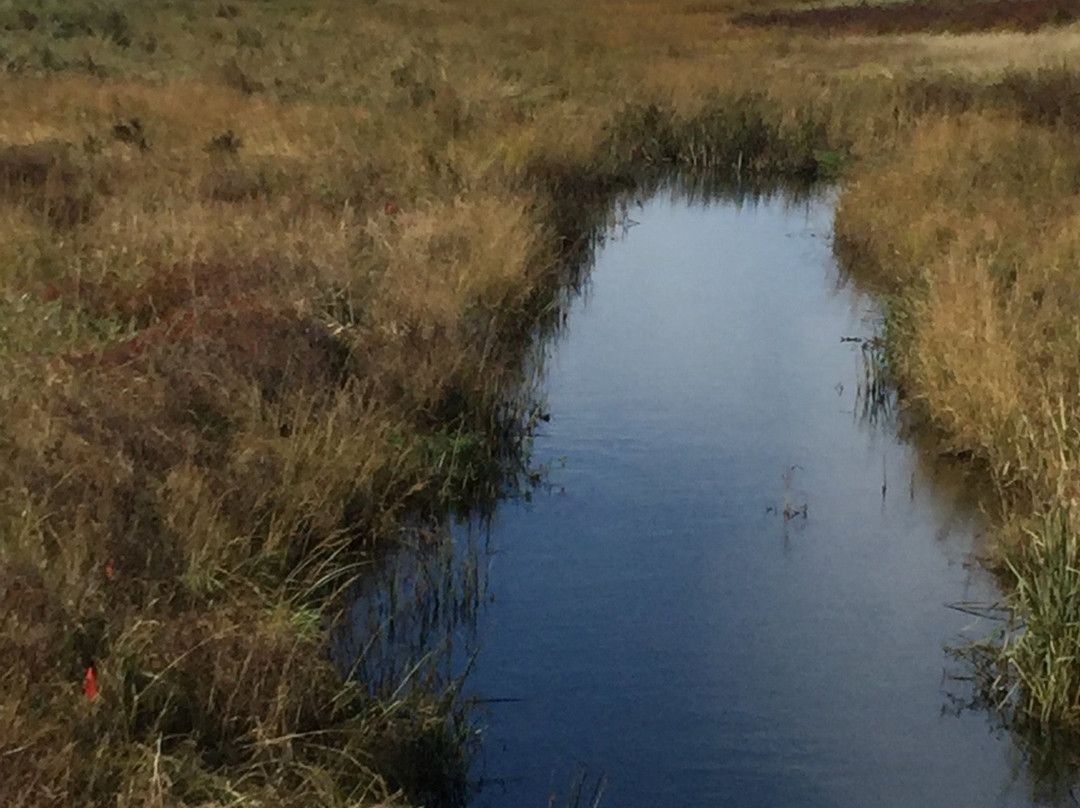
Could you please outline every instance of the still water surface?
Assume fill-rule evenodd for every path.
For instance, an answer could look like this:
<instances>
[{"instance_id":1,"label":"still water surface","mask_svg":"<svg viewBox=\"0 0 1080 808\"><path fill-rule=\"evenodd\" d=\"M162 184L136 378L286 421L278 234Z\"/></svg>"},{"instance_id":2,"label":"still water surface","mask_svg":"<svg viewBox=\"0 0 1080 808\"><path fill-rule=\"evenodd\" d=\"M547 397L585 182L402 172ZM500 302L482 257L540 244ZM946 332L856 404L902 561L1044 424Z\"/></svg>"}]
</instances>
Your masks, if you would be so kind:
<instances>
[{"instance_id":1,"label":"still water surface","mask_svg":"<svg viewBox=\"0 0 1080 808\"><path fill-rule=\"evenodd\" d=\"M925 465L888 422L875 424L860 416L861 347L841 337L871 337L876 326L873 304L844 283L829 251L830 199L701 206L660 195L630 211L637 225L617 230L599 252L588 288L571 306L566 330L549 348L545 386L552 419L536 442L537 461L551 465L550 490L500 508L491 535L490 605L481 617L479 654L468 691L493 701L480 719L487 727L475 774L485 781L475 806L547 806L551 793L566 793L579 762L609 779L604 806L846 807L867 806L1026 806L1032 802L1010 741L995 734L984 714L949 711L946 646L971 629L972 617L947 608L951 602L995 600L994 586L973 561L979 524L944 474ZM793 507L807 506L806 518L783 519L784 498Z\"/></svg>"}]
</instances>

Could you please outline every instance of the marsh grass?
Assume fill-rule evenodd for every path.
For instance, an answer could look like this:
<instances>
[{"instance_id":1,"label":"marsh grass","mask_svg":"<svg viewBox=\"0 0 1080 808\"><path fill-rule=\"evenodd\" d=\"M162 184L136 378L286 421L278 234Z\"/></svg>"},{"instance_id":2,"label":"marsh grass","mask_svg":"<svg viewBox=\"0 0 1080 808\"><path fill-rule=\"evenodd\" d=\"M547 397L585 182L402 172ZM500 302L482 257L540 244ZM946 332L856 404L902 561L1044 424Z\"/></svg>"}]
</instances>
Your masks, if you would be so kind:
<instances>
[{"instance_id":1,"label":"marsh grass","mask_svg":"<svg viewBox=\"0 0 1080 808\"><path fill-rule=\"evenodd\" d=\"M1077 729L1077 660L1072 651L1070 593L1075 581L1075 527L1066 514L1076 506L1079 437L1074 401L1078 380L1074 278L1076 198L1080 165L1073 159L1077 135L1072 119L1072 79L1063 69L1024 75L1009 74L984 84L951 79L932 92L921 83L905 94L922 99L906 144L867 164L838 206L837 255L859 278L889 296L887 327L890 366L906 410L931 428L939 452L960 458L997 493L994 509L1004 523L999 535L999 567L1019 628L995 638L993 689L1004 685L1016 719L1050 729L1059 744L1063 733Z\"/></svg>"},{"instance_id":2,"label":"marsh grass","mask_svg":"<svg viewBox=\"0 0 1080 808\"><path fill-rule=\"evenodd\" d=\"M1020 733L1032 736L1032 745L1037 745L1039 737L1056 737L1059 744L1067 739L1066 732L1074 725L1080 684L1075 676L1076 633L1079 625L1076 600L1080 585L1080 556L1069 512L1065 508L1045 517L1037 528L1025 528L1025 541L1002 561L1016 583L996 609L1007 617L989 639L956 649L956 653L973 661L979 695L1003 718L1004 723Z\"/></svg>"},{"instance_id":3,"label":"marsh grass","mask_svg":"<svg viewBox=\"0 0 1080 808\"><path fill-rule=\"evenodd\" d=\"M1007 562L1018 583L1010 596L1015 613L1022 616L1023 623L1006 636L1001 649L1002 662L1021 685L1018 691L1018 709L1045 726L1074 723L1080 703L1080 681L1075 664L1080 635L1080 549L1067 509L1046 517L1039 531L1029 530L1026 541Z\"/></svg>"},{"instance_id":4,"label":"marsh grass","mask_svg":"<svg viewBox=\"0 0 1080 808\"><path fill-rule=\"evenodd\" d=\"M1078 618L1076 601L1080 584L1080 555L1070 512L1063 508L1043 517L1038 524L1024 528L1025 534L1001 562L1014 584L999 603L970 612L980 617L991 616L998 627L984 639L950 648L951 653L963 663L959 677L973 686L957 699L959 710L989 711L998 725L1013 738L1025 761L1035 800L1052 804L1074 798L1077 785L1076 755L1077 751L1076 719L1077 701L1076 656Z\"/></svg>"},{"instance_id":5,"label":"marsh grass","mask_svg":"<svg viewBox=\"0 0 1080 808\"><path fill-rule=\"evenodd\" d=\"M382 631L415 636L406 653L358 654L344 668L330 631L403 540L454 511L475 512L536 479L527 462L529 435L544 415L531 398L525 372L537 335L559 320L559 291L574 284L575 245L587 245L619 190L675 170L696 170L735 180L815 171L825 130L808 115L790 115L761 94L714 95L689 113L655 100L604 106L584 129L585 157L561 154L552 130L518 162L493 163L483 152L500 136L513 146L525 113L483 76L448 78L443 57L414 47L392 10L351 11L352 25L381 37L373 86L345 86L267 72L286 44L274 31L292 30L301 50L331 29L314 4L297 16L245 3L221 17L178 3L153 16L125 6L124 17L77 17L52 5L14 17L16 75L0 91L17 114L2 123L0 217L5 235L4 401L1 595L4 605L0 787L5 804L289 804L459 801L470 737L453 685L426 644L481 602L479 570L386 584L393 617L362 629L366 647ZM200 76L182 74L180 57L201 41L209 50ZM40 38L57 59L37 66L17 55ZM77 65L80 47L106 68L88 79ZM91 669L99 692L90 700L80 689ZM387 670L378 658L427 660ZM443 544L433 540L422 550L438 561ZM366 93L380 115L353 103ZM155 49L135 47L152 30Z\"/></svg>"},{"instance_id":6,"label":"marsh grass","mask_svg":"<svg viewBox=\"0 0 1080 808\"><path fill-rule=\"evenodd\" d=\"M549 798L548 808L598 808L602 804L604 795L608 786L608 778L603 775L593 775L583 766L579 766L571 777L571 784L565 796L553 792Z\"/></svg>"},{"instance_id":7,"label":"marsh grass","mask_svg":"<svg viewBox=\"0 0 1080 808\"><path fill-rule=\"evenodd\" d=\"M770 180L848 179L836 230L862 276L893 292L890 364L908 403L938 427L945 450L980 458L1010 506L1026 516L1077 493L1075 260L1077 170L1071 69L1001 75L1003 63L1042 63L1074 46L1066 29L1007 40L948 37L824 37L788 28L733 26L745 3L440 3L264 2L70 3L10 0L0 13L0 450L0 802L10 806L353 805L430 801L457 794L469 735L448 682L416 676L402 692L343 676L331 634L357 589L402 541L418 538L454 510L482 510L529 478L529 433L544 416L530 392L530 350L555 328L620 194L683 178L752 193ZM964 47L977 48L985 74L938 75L925 64L953 64ZM422 623L435 607L406 586L397 603ZM476 581L457 579L450 603L474 600ZM81 690L88 667L97 671L96 699Z\"/></svg>"},{"instance_id":8,"label":"marsh grass","mask_svg":"<svg viewBox=\"0 0 1080 808\"><path fill-rule=\"evenodd\" d=\"M860 420L874 427L881 425L894 426L897 412L897 391L889 365L886 339L882 335L859 340L859 363L861 370L861 376L857 382L856 397L856 411Z\"/></svg>"}]
</instances>

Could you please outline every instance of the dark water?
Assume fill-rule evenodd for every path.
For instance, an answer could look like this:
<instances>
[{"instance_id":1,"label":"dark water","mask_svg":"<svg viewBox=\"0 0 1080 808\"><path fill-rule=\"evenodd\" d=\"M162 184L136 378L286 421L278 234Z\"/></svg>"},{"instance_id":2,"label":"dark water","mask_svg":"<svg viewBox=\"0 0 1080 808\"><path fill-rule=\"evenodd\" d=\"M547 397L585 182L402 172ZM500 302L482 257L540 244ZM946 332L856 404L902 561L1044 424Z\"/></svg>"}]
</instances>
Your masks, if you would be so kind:
<instances>
[{"instance_id":1,"label":"dark water","mask_svg":"<svg viewBox=\"0 0 1080 808\"><path fill-rule=\"evenodd\" d=\"M934 471L897 437L895 426L862 418L860 346L841 337L873 335L876 320L871 303L844 284L829 252L830 200L693 207L661 196L629 212L638 225L616 233L598 256L589 287L571 308L566 333L552 345L545 382L552 419L537 442L537 459L550 465L552 490L502 508L494 523L489 587L495 601L481 615L480 652L468 691L495 700L479 718L487 728L475 773L485 781L475 806L546 806L553 792L565 796L580 762L609 780L604 806L851 806L1018 806L1032 804L1011 741L995 734L985 714L950 711L949 694L964 689L947 678L944 644L990 631L946 604L996 599L993 585L973 561L979 525L946 474ZM807 515L782 518L784 502Z\"/></svg>"}]
</instances>

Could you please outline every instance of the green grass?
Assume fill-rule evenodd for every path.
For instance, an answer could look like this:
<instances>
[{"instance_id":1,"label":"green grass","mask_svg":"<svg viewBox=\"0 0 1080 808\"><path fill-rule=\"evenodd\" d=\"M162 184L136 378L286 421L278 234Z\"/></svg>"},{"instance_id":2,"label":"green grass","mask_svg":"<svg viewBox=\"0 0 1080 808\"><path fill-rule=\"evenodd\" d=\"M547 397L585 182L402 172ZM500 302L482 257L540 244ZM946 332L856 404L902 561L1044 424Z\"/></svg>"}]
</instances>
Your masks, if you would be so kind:
<instances>
[{"instance_id":1,"label":"green grass","mask_svg":"<svg viewBox=\"0 0 1080 808\"><path fill-rule=\"evenodd\" d=\"M1028 530L1026 539L1005 562L1015 584L1003 602L1013 614L1013 620L1001 630L1001 636L982 646L983 662L995 674L986 684L988 692L997 694L997 706L1009 716L1009 722L1037 727L1041 733L1050 734L1075 725L1080 707L1080 679L1078 675L1077 656L1080 639L1080 561L1077 537L1067 509L1045 516L1040 528Z\"/></svg>"}]
</instances>

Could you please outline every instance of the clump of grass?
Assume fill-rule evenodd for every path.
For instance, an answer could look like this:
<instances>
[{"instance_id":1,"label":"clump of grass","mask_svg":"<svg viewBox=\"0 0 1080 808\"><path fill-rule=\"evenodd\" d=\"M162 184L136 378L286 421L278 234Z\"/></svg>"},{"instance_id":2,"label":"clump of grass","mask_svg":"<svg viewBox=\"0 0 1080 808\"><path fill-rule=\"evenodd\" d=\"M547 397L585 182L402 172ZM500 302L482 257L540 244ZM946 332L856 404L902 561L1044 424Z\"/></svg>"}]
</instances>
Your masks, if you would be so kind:
<instances>
[{"instance_id":1,"label":"clump of grass","mask_svg":"<svg viewBox=\"0 0 1080 808\"><path fill-rule=\"evenodd\" d=\"M1002 123L996 135L976 136L974 127L986 125L986 118L976 114L929 122L918 128L897 161L877 169L874 194L888 190L895 202L888 210L867 197L871 184L857 184L841 201L837 219L838 247L856 273L877 278L896 299L889 309L895 371L909 404L927 413L947 437L946 449L973 455L988 464L1000 489L1022 508L1037 508L1057 497L1069 498L1075 484L1069 464L1053 459L1075 455L1074 415L1058 403L1077 374L1071 333L1051 326L1073 297L1065 289L1073 282L1060 257L1073 249L1067 223L1072 215L1052 202L1071 195L1077 174L1060 149L1068 136L1015 123ZM988 173L985 167L1002 161L1015 167L1007 177ZM1041 249L1021 255L1015 245L1037 243L1042 233ZM957 160L951 148L967 149L971 160ZM976 230L961 223L973 216L980 225Z\"/></svg>"},{"instance_id":2,"label":"clump of grass","mask_svg":"<svg viewBox=\"0 0 1080 808\"><path fill-rule=\"evenodd\" d=\"M141 120L137 118L132 118L116 123L112 129L112 135L117 140L135 145L143 151L149 150L150 146Z\"/></svg>"},{"instance_id":3,"label":"clump of grass","mask_svg":"<svg viewBox=\"0 0 1080 808\"><path fill-rule=\"evenodd\" d=\"M734 182L752 178L817 179L828 170L818 158L831 146L822 122L810 110L794 116L786 116L767 98L756 92L730 96L717 95L706 99L694 114L682 117L672 109L655 104L628 107L619 113L608 129L603 149L606 159L602 164L609 172L642 175L650 172L681 170L721 175Z\"/></svg>"},{"instance_id":4,"label":"clump of grass","mask_svg":"<svg viewBox=\"0 0 1080 808\"><path fill-rule=\"evenodd\" d=\"M0 199L22 206L58 227L68 227L88 220L95 211L95 193L84 162L80 161L79 151L70 144L59 141L40 141L29 144L10 145L0 150Z\"/></svg>"},{"instance_id":5,"label":"clump of grass","mask_svg":"<svg viewBox=\"0 0 1080 808\"><path fill-rule=\"evenodd\" d=\"M1080 612L1076 606L1080 588L1080 547L1069 509L1063 506L1027 527L1002 562L1013 584L1000 606L1009 617L994 634L984 640L955 649L953 653L968 661L974 673L976 706L986 705L1015 737L1031 760L1033 780L1041 788L1060 791L1063 783L1072 782L1074 774L1067 762L1075 750L1080 691L1075 655L1080 629Z\"/></svg>"},{"instance_id":6,"label":"clump of grass","mask_svg":"<svg viewBox=\"0 0 1080 808\"><path fill-rule=\"evenodd\" d=\"M1005 562L1016 583L1009 595L1009 605L1022 622L1007 633L998 652L1003 679L997 686L1003 689L1009 681L1015 687L1016 709L1045 727L1074 725L1080 717L1080 668L1076 664L1076 650L1080 645L1080 543L1066 507L1044 517L1038 529L1027 529L1026 540L1018 544Z\"/></svg>"},{"instance_id":7,"label":"clump of grass","mask_svg":"<svg viewBox=\"0 0 1080 808\"><path fill-rule=\"evenodd\" d=\"M234 154L238 153L243 144L242 138L240 137L230 129L214 136L207 142L205 149L212 154L216 152L228 154Z\"/></svg>"}]
</instances>

